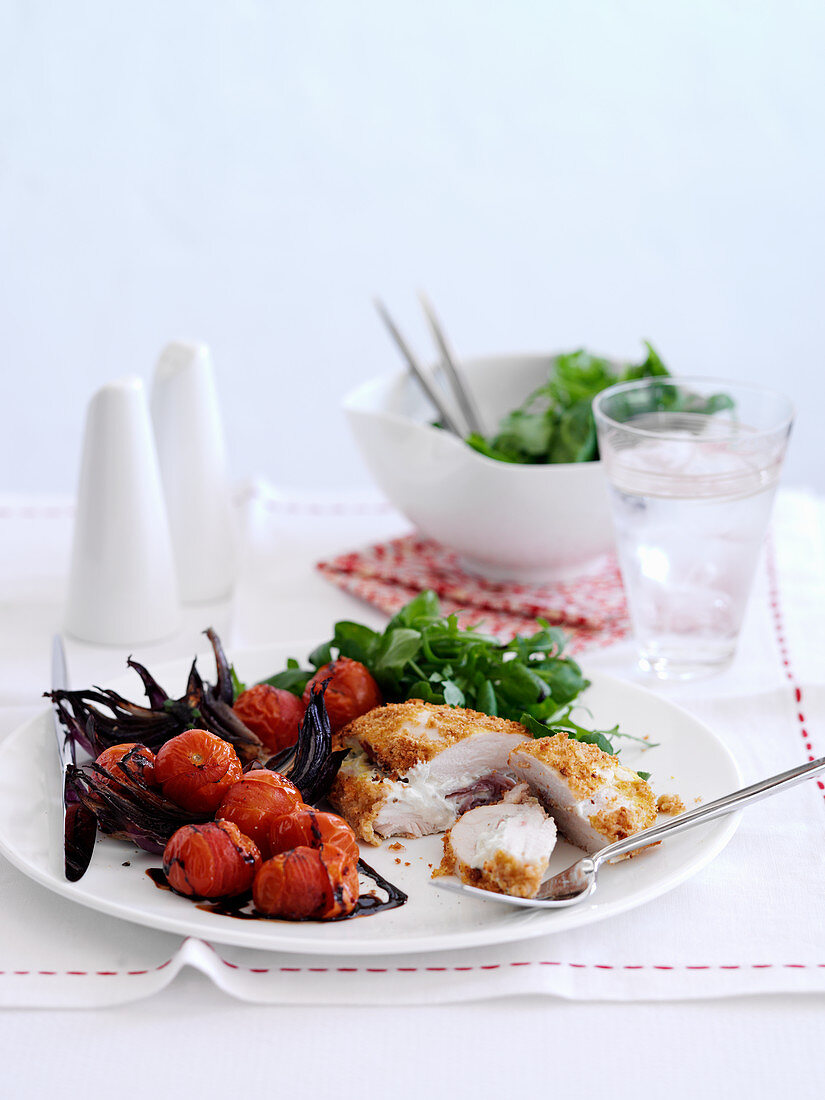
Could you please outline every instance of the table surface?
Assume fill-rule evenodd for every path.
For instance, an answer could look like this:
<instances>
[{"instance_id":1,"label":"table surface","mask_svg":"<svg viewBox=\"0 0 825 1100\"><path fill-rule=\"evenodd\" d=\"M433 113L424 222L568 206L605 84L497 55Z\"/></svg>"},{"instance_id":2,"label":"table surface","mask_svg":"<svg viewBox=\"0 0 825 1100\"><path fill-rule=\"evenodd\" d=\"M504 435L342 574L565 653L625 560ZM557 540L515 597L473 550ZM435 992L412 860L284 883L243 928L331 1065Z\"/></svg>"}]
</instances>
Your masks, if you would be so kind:
<instances>
[{"instance_id":1,"label":"table surface","mask_svg":"<svg viewBox=\"0 0 825 1100\"><path fill-rule=\"evenodd\" d=\"M386 1091L397 1097L420 1097L424 1088L457 1095L550 1086L572 1096L589 1096L606 1085L619 1098L647 1089L676 1097L732 1089L734 1095L775 1095L780 1088L804 1097L819 1092L817 1077L825 1004L822 994L769 995L657 1003L572 1001L545 996L515 996L472 1003L404 1006L272 1006L237 1002L195 971L184 970L161 993L114 1009L6 1009L0 1046L6 1095L26 1098L78 1087L86 1098L109 1095L116 1082L118 1096L135 1097L173 1086L214 1096L250 1084L317 1091L321 1082L342 1098ZM273 498L283 515L277 545L266 547L250 537L241 580L232 604L210 607L211 618L231 648L325 635L332 620L349 615L380 626L383 616L332 588L310 568L315 559L405 530L405 522L371 497L342 512L327 499L315 523L293 529L288 521L290 502ZM72 512L67 501L7 501L0 508L0 661L0 736L40 708L34 685L48 682L48 637L60 626ZM122 669L124 651L86 646L69 638L67 647L73 682L112 677ZM184 627L177 638L142 651L148 664L188 654L197 644L204 608L186 610ZM632 675L629 650L618 648L599 657L600 666ZM319 1077L319 1053L329 1070Z\"/></svg>"}]
</instances>

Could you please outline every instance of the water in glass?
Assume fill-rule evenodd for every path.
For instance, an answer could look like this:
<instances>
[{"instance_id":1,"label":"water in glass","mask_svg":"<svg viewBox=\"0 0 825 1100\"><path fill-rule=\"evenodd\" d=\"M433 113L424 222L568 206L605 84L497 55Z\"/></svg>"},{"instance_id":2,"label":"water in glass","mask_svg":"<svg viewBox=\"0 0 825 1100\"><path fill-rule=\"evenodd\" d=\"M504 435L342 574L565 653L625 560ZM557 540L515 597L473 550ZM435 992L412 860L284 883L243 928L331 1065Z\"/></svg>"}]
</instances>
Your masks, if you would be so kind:
<instances>
[{"instance_id":1,"label":"water in glass","mask_svg":"<svg viewBox=\"0 0 825 1100\"><path fill-rule=\"evenodd\" d=\"M748 429L740 425L735 434L708 415L658 412L632 418L632 427L667 436L659 439L652 433L608 458L610 486L620 559L634 631L639 643L642 666L666 677L690 676L725 666L733 655L781 467L781 452L768 459L748 447Z\"/></svg>"}]
</instances>

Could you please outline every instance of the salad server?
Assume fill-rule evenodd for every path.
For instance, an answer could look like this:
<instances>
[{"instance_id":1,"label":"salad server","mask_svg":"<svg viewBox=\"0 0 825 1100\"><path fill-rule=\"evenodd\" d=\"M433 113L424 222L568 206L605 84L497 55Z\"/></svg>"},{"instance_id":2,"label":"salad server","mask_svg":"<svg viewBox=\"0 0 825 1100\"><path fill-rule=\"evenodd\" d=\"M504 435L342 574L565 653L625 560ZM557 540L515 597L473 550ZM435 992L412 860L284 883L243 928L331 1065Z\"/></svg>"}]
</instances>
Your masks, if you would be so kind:
<instances>
[{"instance_id":1,"label":"salad server","mask_svg":"<svg viewBox=\"0 0 825 1100\"><path fill-rule=\"evenodd\" d=\"M482 434L482 426L469 390L456 364L442 327L431 304L422 291L418 297L435 341L441 354L443 368L450 382L455 397L470 432Z\"/></svg>"},{"instance_id":2,"label":"salad server","mask_svg":"<svg viewBox=\"0 0 825 1100\"><path fill-rule=\"evenodd\" d=\"M64 872L67 879L73 883L82 877L89 865L94 847L97 825L95 816L82 804L72 784L71 769L75 764L75 744L65 729L60 719L58 710L55 705L53 718L61 767L64 820ZM68 679L64 647L60 634L54 636L52 646L52 691L68 690Z\"/></svg>"},{"instance_id":3,"label":"salad server","mask_svg":"<svg viewBox=\"0 0 825 1100\"><path fill-rule=\"evenodd\" d=\"M374 299L374 305L388 331L406 362L409 370L418 383L423 392L437 412L445 429L463 440L463 434L454 418L428 376L425 370L419 363L384 305L379 299Z\"/></svg>"},{"instance_id":4,"label":"salad server","mask_svg":"<svg viewBox=\"0 0 825 1100\"><path fill-rule=\"evenodd\" d=\"M698 825L720 818L809 779L825 770L825 757L773 776L686 812L667 822L661 823L613 843L593 854L582 858L568 868L542 883L535 897L523 898L481 889L457 882L437 880L433 885L450 891L520 906L548 908L561 908L579 904L596 891L598 871L602 865Z\"/></svg>"}]
</instances>

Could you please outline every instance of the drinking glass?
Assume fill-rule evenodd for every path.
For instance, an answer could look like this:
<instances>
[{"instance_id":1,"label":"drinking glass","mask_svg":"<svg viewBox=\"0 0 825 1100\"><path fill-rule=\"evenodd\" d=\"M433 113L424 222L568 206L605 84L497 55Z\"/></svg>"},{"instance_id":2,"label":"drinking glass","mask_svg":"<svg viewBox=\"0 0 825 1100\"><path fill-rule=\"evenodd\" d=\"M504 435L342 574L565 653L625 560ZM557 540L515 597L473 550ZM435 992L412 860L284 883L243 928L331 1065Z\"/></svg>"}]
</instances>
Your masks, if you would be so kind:
<instances>
[{"instance_id":1,"label":"drinking glass","mask_svg":"<svg viewBox=\"0 0 825 1100\"><path fill-rule=\"evenodd\" d=\"M654 377L618 384L603 391L593 402L601 459L607 477L620 563L632 625L639 647L641 667L664 679L686 679L723 669L732 660L794 418L791 402L779 393L740 383L706 379Z\"/></svg>"}]
</instances>

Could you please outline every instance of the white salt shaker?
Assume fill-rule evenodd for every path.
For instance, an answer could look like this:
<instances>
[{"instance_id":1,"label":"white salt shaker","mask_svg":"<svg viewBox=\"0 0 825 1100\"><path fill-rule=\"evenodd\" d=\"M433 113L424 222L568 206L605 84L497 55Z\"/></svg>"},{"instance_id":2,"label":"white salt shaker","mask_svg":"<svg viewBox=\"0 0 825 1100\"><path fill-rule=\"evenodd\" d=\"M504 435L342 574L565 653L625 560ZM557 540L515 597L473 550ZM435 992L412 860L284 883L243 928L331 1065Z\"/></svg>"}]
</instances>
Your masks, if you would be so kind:
<instances>
[{"instance_id":1,"label":"white salt shaker","mask_svg":"<svg viewBox=\"0 0 825 1100\"><path fill-rule=\"evenodd\" d=\"M131 645L155 641L173 634L180 626L180 611L172 547L145 391L141 379L128 377L105 385L92 397L87 412L75 522L65 629L82 640L100 644Z\"/></svg>"},{"instance_id":2,"label":"white salt shaker","mask_svg":"<svg viewBox=\"0 0 825 1100\"><path fill-rule=\"evenodd\" d=\"M234 586L237 566L237 542L223 432L210 351L206 344L178 342L167 344L156 365L151 396L151 411L182 600L190 604L228 598Z\"/></svg>"}]
</instances>

